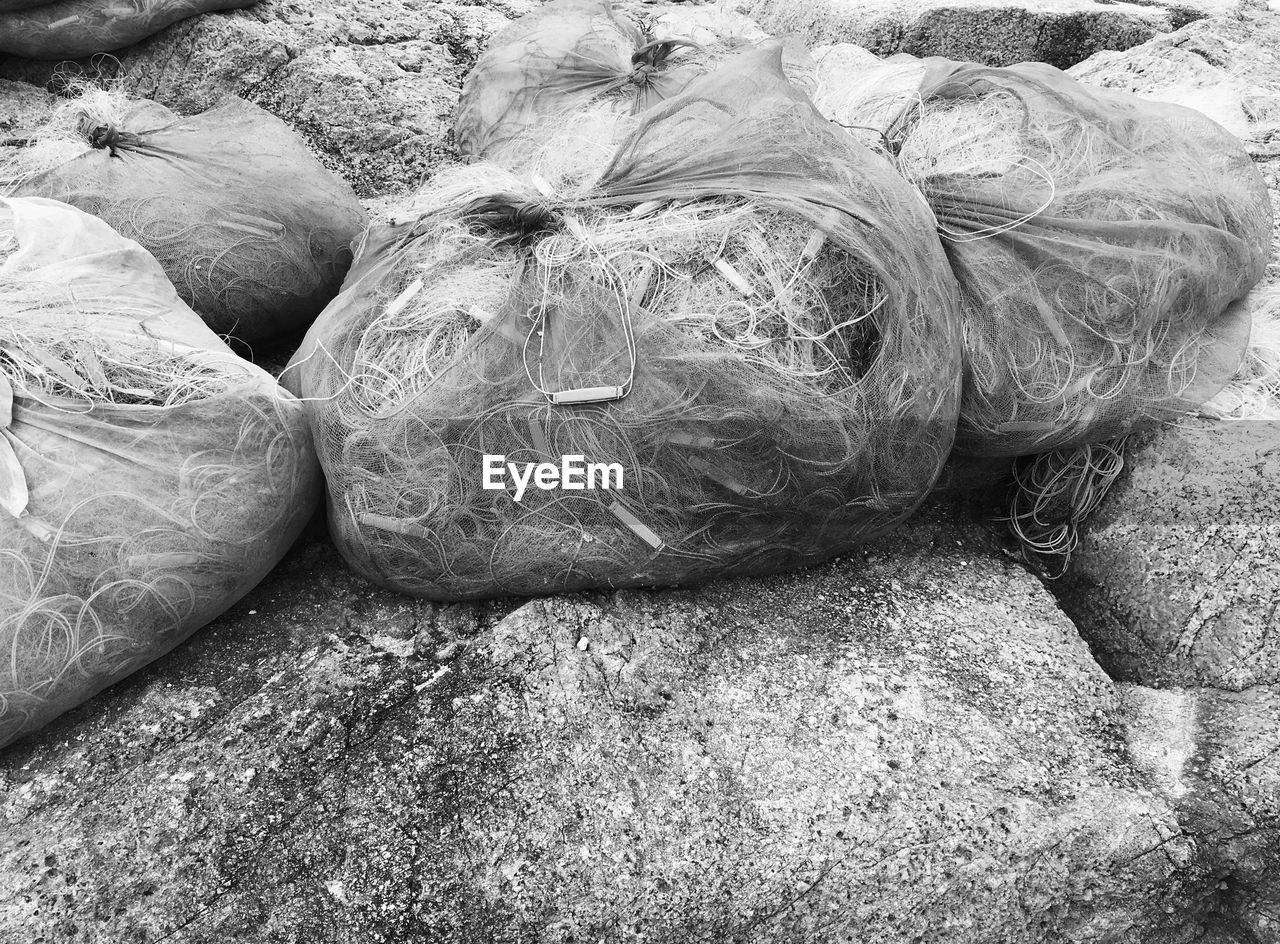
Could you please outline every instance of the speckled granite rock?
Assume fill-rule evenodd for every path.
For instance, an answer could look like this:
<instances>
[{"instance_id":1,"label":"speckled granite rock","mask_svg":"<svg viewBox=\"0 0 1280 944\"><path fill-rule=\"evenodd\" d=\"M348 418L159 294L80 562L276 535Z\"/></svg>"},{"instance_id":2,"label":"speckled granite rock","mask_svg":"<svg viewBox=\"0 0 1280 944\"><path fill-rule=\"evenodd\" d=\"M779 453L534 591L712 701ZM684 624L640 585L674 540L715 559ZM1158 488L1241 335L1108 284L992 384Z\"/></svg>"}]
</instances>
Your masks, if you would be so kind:
<instances>
[{"instance_id":1,"label":"speckled granite rock","mask_svg":"<svg viewBox=\"0 0 1280 944\"><path fill-rule=\"evenodd\" d=\"M0 79L0 139L6 138L25 129L45 115L53 99L51 94L38 87L22 82L16 82Z\"/></svg>"},{"instance_id":2,"label":"speckled granite rock","mask_svg":"<svg viewBox=\"0 0 1280 944\"><path fill-rule=\"evenodd\" d=\"M1152 685L1205 685L1227 689L1280 683L1280 464L1280 422L1218 422L1188 419L1177 427L1150 434L1126 452L1127 471L1086 527L1069 572L1057 589L1064 606L1109 672L1121 679Z\"/></svg>"},{"instance_id":3,"label":"speckled granite rock","mask_svg":"<svg viewBox=\"0 0 1280 944\"><path fill-rule=\"evenodd\" d=\"M936 510L864 555L798 576L721 583L693 591L586 595L488 607L438 607L372 590L341 571L329 546L312 542L229 616L153 667L0 756L0 939L67 943L97 941L272 942L706 941L1189 942L1224 921L1213 858L1178 819L1187 799L1134 759L1119 723L1129 710L1040 585L951 515Z\"/></svg>"},{"instance_id":4,"label":"speckled granite rock","mask_svg":"<svg viewBox=\"0 0 1280 944\"><path fill-rule=\"evenodd\" d=\"M1240 15L1206 18L1122 52L1100 52L1070 69L1070 74L1087 83L1123 90L1146 98L1177 103L1200 110L1247 142L1258 157L1273 150L1280 155L1280 12L1265 10L1246 11Z\"/></svg>"},{"instance_id":5,"label":"speckled granite rock","mask_svg":"<svg viewBox=\"0 0 1280 944\"><path fill-rule=\"evenodd\" d=\"M1232 940L1262 942L1280 941L1280 686L1257 686L1240 693L1198 689L1155 690L1133 686L1122 689L1123 709L1131 756L1173 799L1186 834L1195 837L1209 881L1213 904Z\"/></svg>"},{"instance_id":6,"label":"speckled granite rock","mask_svg":"<svg viewBox=\"0 0 1280 944\"><path fill-rule=\"evenodd\" d=\"M881 56L904 51L917 56L938 55L999 65L1035 60L1066 68L1101 50L1123 50L1202 17L1237 8L1233 0L1196 0L1186 3L1130 3L1105 0L833 0L797 3L792 0L738 0L738 7L773 32L795 32L812 45L843 43L858 44ZM1257 0L1248 0L1247 6L1262 6Z\"/></svg>"}]
</instances>

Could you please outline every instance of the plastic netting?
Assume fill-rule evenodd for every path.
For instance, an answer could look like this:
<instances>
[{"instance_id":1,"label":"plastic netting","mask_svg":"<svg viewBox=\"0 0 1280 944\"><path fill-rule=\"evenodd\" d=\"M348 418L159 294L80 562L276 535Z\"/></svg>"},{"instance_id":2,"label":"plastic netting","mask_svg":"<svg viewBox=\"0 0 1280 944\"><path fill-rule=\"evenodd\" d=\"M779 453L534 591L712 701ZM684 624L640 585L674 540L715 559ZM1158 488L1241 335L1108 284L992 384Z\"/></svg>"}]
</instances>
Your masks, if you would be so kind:
<instances>
[{"instance_id":1,"label":"plastic netting","mask_svg":"<svg viewBox=\"0 0 1280 944\"><path fill-rule=\"evenodd\" d=\"M1023 455L1114 439L1144 422L1193 409L1216 393L1232 377L1248 339L1248 311L1237 302L1262 275L1269 249L1271 211L1264 183L1241 143L1199 112L1082 85L1052 67L1036 64L991 68L941 59L860 62L835 49L820 62L818 102L824 113L865 140L878 142L930 203L962 293L966 344L966 382L956 448L975 455Z\"/></svg>"},{"instance_id":2,"label":"plastic netting","mask_svg":"<svg viewBox=\"0 0 1280 944\"><path fill-rule=\"evenodd\" d=\"M129 0L125 2L104 2L100 0L64 0L36 5L19 0L0 0L0 52L33 59L53 60L82 58L132 45L179 21L204 13L252 6L257 0Z\"/></svg>"},{"instance_id":3,"label":"plastic netting","mask_svg":"<svg viewBox=\"0 0 1280 944\"><path fill-rule=\"evenodd\" d=\"M51 2L56 2L56 0L0 0L0 14L18 11L24 11L36 7L49 4Z\"/></svg>"},{"instance_id":4,"label":"plastic netting","mask_svg":"<svg viewBox=\"0 0 1280 944\"><path fill-rule=\"evenodd\" d=\"M684 583L732 573L762 573L824 559L892 526L917 506L935 479L951 446L958 403L960 340L956 293L926 207L887 163L831 128L782 76L779 49L746 53L644 115L601 172L562 175L537 162L520 175L483 163L442 175L420 199L417 221L372 231L341 294L315 324L287 372L305 397L327 479L331 532L351 566L374 581L404 592L444 599L602 587ZM623 480L586 476L597 488L519 488L511 478L485 489L485 456L517 464L562 466L566 456L622 472Z\"/></svg>"},{"instance_id":5,"label":"plastic netting","mask_svg":"<svg viewBox=\"0 0 1280 944\"><path fill-rule=\"evenodd\" d=\"M465 80L453 130L460 155L517 164L547 144L562 128L568 112L589 108L592 120L607 121L607 113L636 114L682 91L690 82L729 57L764 40L764 34L741 15L716 10L674 11L646 23L635 22L606 0L557 0L524 16L496 35ZM799 84L812 80L813 62L800 43L787 43L783 52L784 71Z\"/></svg>"},{"instance_id":6,"label":"plastic netting","mask_svg":"<svg viewBox=\"0 0 1280 944\"><path fill-rule=\"evenodd\" d=\"M316 506L321 483L302 406L263 371L236 356L180 301L154 259L99 220L54 201L0 198L0 747L157 658L228 608L259 581L286 551Z\"/></svg>"},{"instance_id":7,"label":"plastic netting","mask_svg":"<svg viewBox=\"0 0 1280 944\"><path fill-rule=\"evenodd\" d=\"M181 119L156 102L128 100L120 94L88 86L60 107L29 145L0 167L0 194L57 199L104 219L123 235L136 240L159 261L182 297L217 332L252 344L305 328L334 296L351 261L350 246L367 221L353 189L317 162L297 135L279 119L246 101L232 98L199 115Z\"/></svg>"}]
</instances>

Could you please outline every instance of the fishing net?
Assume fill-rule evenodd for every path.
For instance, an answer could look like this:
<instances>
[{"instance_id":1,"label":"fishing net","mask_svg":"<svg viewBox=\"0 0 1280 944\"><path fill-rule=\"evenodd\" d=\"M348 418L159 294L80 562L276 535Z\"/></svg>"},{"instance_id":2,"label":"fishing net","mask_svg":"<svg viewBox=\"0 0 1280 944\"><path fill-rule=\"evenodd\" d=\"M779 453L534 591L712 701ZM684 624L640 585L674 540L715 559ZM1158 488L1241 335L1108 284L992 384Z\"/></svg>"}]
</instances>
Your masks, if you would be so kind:
<instances>
[{"instance_id":1,"label":"fishing net","mask_svg":"<svg viewBox=\"0 0 1280 944\"><path fill-rule=\"evenodd\" d=\"M108 3L101 0L62 0L39 4L18 0L0 0L0 52L32 59L54 60L82 58L132 45L179 21L208 12L242 8L253 5L257 0L131 0L121 3Z\"/></svg>"},{"instance_id":2,"label":"fishing net","mask_svg":"<svg viewBox=\"0 0 1280 944\"><path fill-rule=\"evenodd\" d=\"M1023 559L1043 577L1054 581L1064 576L1079 542L1079 528L1098 508L1124 469L1124 451L1128 436L1107 442L1092 443L1021 458L1013 464L1013 481L1009 491L1007 525L1018 542Z\"/></svg>"},{"instance_id":3,"label":"fishing net","mask_svg":"<svg viewBox=\"0 0 1280 944\"><path fill-rule=\"evenodd\" d=\"M321 165L287 125L258 107L234 97L199 115L182 119L152 101L131 101L118 92L81 84L28 143L0 168L0 194L52 198L104 219L123 235L137 241L159 261L181 296L217 332L251 344L305 328L337 292L351 259L350 245L367 220L353 190Z\"/></svg>"},{"instance_id":4,"label":"fishing net","mask_svg":"<svg viewBox=\"0 0 1280 944\"><path fill-rule=\"evenodd\" d=\"M0 14L18 11L30 10L32 8L47 5L56 0L0 0Z\"/></svg>"},{"instance_id":5,"label":"fishing net","mask_svg":"<svg viewBox=\"0 0 1280 944\"><path fill-rule=\"evenodd\" d=\"M1250 340L1239 369L1228 385L1205 404L1202 412L1216 418L1236 420L1280 420L1280 282L1267 286L1258 285L1245 300L1252 315Z\"/></svg>"},{"instance_id":6,"label":"fishing net","mask_svg":"<svg viewBox=\"0 0 1280 944\"><path fill-rule=\"evenodd\" d=\"M955 290L925 207L885 162L831 129L784 77L777 48L743 54L644 115L602 171L561 170L554 155L517 174L483 163L443 173L420 198L416 220L370 233L343 290L314 326L287 371L306 399L328 485L331 532L348 561L363 575L400 591L441 599L692 582L730 573L764 573L826 558L894 525L916 507L935 479L951 446L958 400L960 342ZM519 487L512 478L485 489L486 457L562 468L568 456L620 472L622 479L586 473L592 487Z\"/></svg>"},{"instance_id":7,"label":"fishing net","mask_svg":"<svg viewBox=\"0 0 1280 944\"><path fill-rule=\"evenodd\" d=\"M557 0L518 19L495 37L465 81L453 128L460 155L517 164L553 144L567 117L576 109L591 108L597 114L609 111L635 115L672 96L727 57L767 39L763 31L742 15L711 9L669 11L643 22L632 21L607 0ZM786 43L783 52L783 69L797 84L812 83L813 62L800 43Z\"/></svg>"},{"instance_id":8,"label":"fishing net","mask_svg":"<svg viewBox=\"0 0 1280 944\"><path fill-rule=\"evenodd\" d=\"M930 204L961 290L966 343L965 388L956 448L972 455L1016 456L1115 439L1141 423L1195 409L1232 377L1248 338L1248 312L1238 301L1262 275L1269 248L1271 213L1265 185L1240 142L1198 112L1081 85L1052 67L1036 64L991 68L939 59L914 60L907 56L856 68L829 53L820 61L818 102L829 117L878 142Z\"/></svg>"},{"instance_id":9,"label":"fishing net","mask_svg":"<svg viewBox=\"0 0 1280 944\"><path fill-rule=\"evenodd\" d=\"M99 220L50 200L0 198L0 746L37 727L158 657L228 608L261 579L287 549L315 507L320 482L302 406L261 370L236 356L183 305L153 259Z\"/></svg>"}]
</instances>

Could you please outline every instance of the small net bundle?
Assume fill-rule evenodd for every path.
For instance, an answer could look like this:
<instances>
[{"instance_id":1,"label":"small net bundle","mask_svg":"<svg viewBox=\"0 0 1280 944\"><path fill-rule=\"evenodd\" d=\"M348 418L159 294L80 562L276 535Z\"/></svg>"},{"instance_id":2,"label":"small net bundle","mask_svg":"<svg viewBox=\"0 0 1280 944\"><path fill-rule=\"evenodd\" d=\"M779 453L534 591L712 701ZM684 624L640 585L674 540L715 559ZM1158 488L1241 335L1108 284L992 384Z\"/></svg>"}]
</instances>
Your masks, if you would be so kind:
<instances>
[{"instance_id":1,"label":"small net bundle","mask_svg":"<svg viewBox=\"0 0 1280 944\"><path fill-rule=\"evenodd\" d=\"M42 3L25 0L0 0L0 53L42 60L78 59L132 45L179 21L205 13L252 6L257 0L131 0L127 3L106 4L98 0L56 0Z\"/></svg>"},{"instance_id":2,"label":"small net bundle","mask_svg":"<svg viewBox=\"0 0 1280 944\"><path fill-rule=\"evenodd\" d=\"M849 76L849 92L841 97L838 78L828 73L819 101L841 102L840 122L855 124L860 108L883 133L884 146L931 206L962 293L966 343L966 382L956 448L972 455L1017 456L1114 439L1143 423L1196 408L1225 385L1237 368L1248 337L1248 315L1239 300L1264 273L1272 219L1265 186L1240 142L1198 112L1081 85L1057 70L1037 63L997 69L934 58L915 65L897 56L882 68L900 78L918 74L920 83L889 82L887 95L878 95L875 69Z\"/></svg>"},{"instance_id":3,"label":"small net bundle","mask_svg":"<svg viewBox=\"0 0 1280 944\"><path fill-rule=\"evenodd\" d=\"M285 123L248 102L233 98L200 115L182 119L155 102L130 100L119 91L70 82L69 96L22 149L0 166L0 195L50 198L65 202L105 220L124 236L136 240L159 261L182 297L216 332L252 344L304 329L338 291L351 259L350 245L367 220L352 189L325 169Z\"/></svg>"},{"instance_id":4,"label":"small net bundle","mask_svg":"<svg viewBox=\"0 0 1280 944\"><path fill-rule=\"evenodd\" d=\"M280 389L268 374L237 357L182 304L153 259L98 220L51 200L0 199L0 582L0 746L31 731L168 651L231 606L272 568L305 524L318 497L319 477L301 404Z\"/></svg>"},{"instance_id":5,"label":"small net bundle","mask_svg":"<svg viewBox=\"0 0 1280 944\"><path fill-rule=\"evenodd\" d=\"M442 174L419 199L417 220L371 233L341 294L317 322L289 368L306 398L328 484L331 532L357 571L396 590L441 599L692 582L726 574L769 572L830 557L902 520L926 494L950 449L958 400L960 339L955 291L925 209L885 162L834 132L784 79L777 49L744 54L644 116L601 173L577 178L535 161L522 173L483 163ZM497 457L526 471L580 461L585 488L486 480L487 461Z\"/></svg>"},{"instance_id":6,"label":"small net bundle","mask_svg":"<svg viewBox=\"0 0 1280 944\"><path fill-rule=\"evenodd\" d=\"M464 83L454 126L456 144L462 157L485 158L514 167L554 142L551 137L582 108L599 115L609 111L635 115L674 95L729 56L767 40L765 33L743 16L710 9L669 11L642 22L632 21L607 0L556 0L520 18L496 36ZM813 66L807 52L797 42L784 48L784 72L800 82L811 76Z\"/></svg>"}]
</instances>

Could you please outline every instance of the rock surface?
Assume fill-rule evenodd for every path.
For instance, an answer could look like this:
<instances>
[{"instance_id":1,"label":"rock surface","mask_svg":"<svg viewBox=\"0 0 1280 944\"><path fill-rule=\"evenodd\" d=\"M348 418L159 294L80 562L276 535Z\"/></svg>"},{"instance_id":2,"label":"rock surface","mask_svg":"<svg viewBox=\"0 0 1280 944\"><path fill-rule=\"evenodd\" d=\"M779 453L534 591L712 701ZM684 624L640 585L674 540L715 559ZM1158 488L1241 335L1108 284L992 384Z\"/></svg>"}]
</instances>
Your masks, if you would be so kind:
<instances>
[{"instance_id":1,"label":"rock surface","mask_svg":"<svg viewBox=\"0 0 1280 944\"><path fill-rule=\"evenodd\" d=\"M1151 685L1203 685L1236 690L1259 684L1280 684L1280 498L1280 423L1187 421L1147 437L1126 451L1127 472L1084 528L1080 547L1057 593L1104 667L1116 678Z\"/></svg>"},{"instance_id":2,"label":"rock surface","mask_svg":"<svg viewBox=\"0 0 1280 944\"><path fill-rule=\"evenodd\" d=\"M3 106L0 110L0 139L20 134L45 116L53 100L53 95L28 83L11 81L0 79L0 102Z\"/></svg>"},{"instance_id":3,"label":"rock surface","mask_svg":"<svg viewBox=\"0 0 1280 944\"><path fill-rule=\"evenodd\" d=\"M1257 158L1280 152L1280 13L1257 9L1233 16L1220 16L1200 20L1124 52L1102 51L1070 69L1070 74L1087 83L1126 91L1145 98L1176 103L1200 110L1247 142Z\"/></svg>"},{"instance_id":4,"label":"rock surface","mask_svg":"<svg viewBox=\"0 0 1280 944\"><path fill-rule=\"evenodd\" d=\"M1121 697L1131 756L1172 798L1184 830L1204 853L1203 864L1223 927L1234 928L1242 941L1269 942L1280 939L1280 749L1280 686L1257 686L1239 693L1202 689L1160 690L1124 686Z\"/></svg>"},{"instance_id":5,"label":"rock surface","mask_svg":"<svg viewBox=\"0 0 1280 944\"><path fill-rule=\"evenodd\" d=\"M368 588L341 570L327 544L311 543L228 616L167 659L0 756L0 939L66 943L94 941L820 941L1189 942L1226 920L1214 851L1179 818L1199 794L1142 759L1163 749L1161 731L1148 727L1135 753L1121 725L1135 697L1121 698L1044 589L948 509L937 509L856 559L797 575L672 592L582 595L483 608L421 604ZM1255 731L1228 734L1256 753ZM1232 803L1249 804L1246 786L1231 785Z\"/></svg>"},{"instance_id":6,"label":"rock surface","mask_svg":"<svg viewBox=\"0 0 1280 944\"><path fill-rule=\"evenodd\" d=\"M811 45L854 43L882 56L902 51L917 56L938 55L1002 66L1022 61L1044 61L1065 69L1101 50L1123 50L1200 18L1234 9L1230 0L1186 3L1130 3L1107 0L905 0L816 0L800 4L789 0L739 0L738 7L772 32L794 32Z\"/></svg>"}]
</instances>

